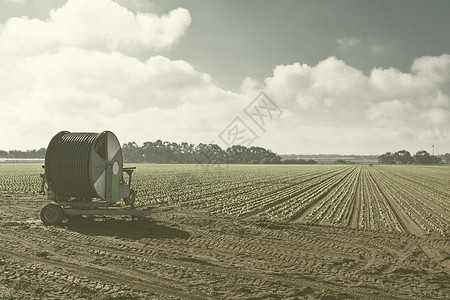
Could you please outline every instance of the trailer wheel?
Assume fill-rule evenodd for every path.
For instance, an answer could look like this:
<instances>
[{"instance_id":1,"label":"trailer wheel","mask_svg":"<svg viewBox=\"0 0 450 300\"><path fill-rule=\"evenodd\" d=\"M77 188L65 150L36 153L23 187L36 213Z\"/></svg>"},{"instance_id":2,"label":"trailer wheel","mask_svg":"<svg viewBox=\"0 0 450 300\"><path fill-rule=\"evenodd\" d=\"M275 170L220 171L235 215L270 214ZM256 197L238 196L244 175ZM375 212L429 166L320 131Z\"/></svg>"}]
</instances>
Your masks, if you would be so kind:
<instances>
[{"instance_id":1,"label":"trailer wheel","mask_svg":"<svg viewBox=\"0 0 450 300\"><path fill-rule=\"evenodd\" d=\"M44 206L41 211L40 213L40 217L44 225L55 225L61 223L64 218L64 211L62 207L56 204L49 204L45 206Z\"/></svg>"}]
</instances>

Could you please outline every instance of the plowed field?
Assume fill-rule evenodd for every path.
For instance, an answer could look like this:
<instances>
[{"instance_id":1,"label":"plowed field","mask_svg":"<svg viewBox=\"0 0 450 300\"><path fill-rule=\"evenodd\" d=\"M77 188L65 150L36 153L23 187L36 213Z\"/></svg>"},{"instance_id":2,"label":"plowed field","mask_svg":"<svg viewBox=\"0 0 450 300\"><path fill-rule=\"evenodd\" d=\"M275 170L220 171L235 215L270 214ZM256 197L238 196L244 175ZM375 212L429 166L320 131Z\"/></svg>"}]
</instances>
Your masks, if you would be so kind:
<instances>
[{"instance_id":1,"label":"plowed field","mask_svg":"<svg viewBox=\"0 0 450 300\"><path fill-rule=\"evenodd\" d=\"M205 169L197 166L155 165L138 165L134 180L141 206L152 206L152 216L131 221L130 217L85 217L64 222L59 226L44 226L39 219L39 211L48 201L38 193L40 167L27 165L0 165L0 299L320 299L450 299L450 242L449 238L450 198L450 168L443 167L327 166L230 166L223 169Z\"/></svg>"}]
</instances>

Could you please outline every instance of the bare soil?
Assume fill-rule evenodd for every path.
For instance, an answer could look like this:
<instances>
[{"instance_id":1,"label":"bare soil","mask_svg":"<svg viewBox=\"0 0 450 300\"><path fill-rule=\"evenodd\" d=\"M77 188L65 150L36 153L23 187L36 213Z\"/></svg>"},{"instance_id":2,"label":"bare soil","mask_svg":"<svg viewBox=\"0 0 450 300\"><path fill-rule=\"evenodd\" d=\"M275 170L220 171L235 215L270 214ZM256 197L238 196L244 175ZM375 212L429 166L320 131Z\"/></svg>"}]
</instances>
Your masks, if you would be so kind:
<instances>
[{"instance_id":1,"label":"bare soil","mask_svg":"<svg viewBox=\"0 0 450 300\"><path fill-rule=\"evenodd\" d=\"M437 236L417 236L407 233L394 233L296 223L269 222L256 219L211 216L208 211L190 209L185 207L155 208L151 216L132 221L129 217L100 217L75 219L63 222L62 226L44 226L39 219L40 209L48 202L39 196L27 197L0 193L0 299L277 299L450 299L450 239Z\"/></svg>"}]
</instances>

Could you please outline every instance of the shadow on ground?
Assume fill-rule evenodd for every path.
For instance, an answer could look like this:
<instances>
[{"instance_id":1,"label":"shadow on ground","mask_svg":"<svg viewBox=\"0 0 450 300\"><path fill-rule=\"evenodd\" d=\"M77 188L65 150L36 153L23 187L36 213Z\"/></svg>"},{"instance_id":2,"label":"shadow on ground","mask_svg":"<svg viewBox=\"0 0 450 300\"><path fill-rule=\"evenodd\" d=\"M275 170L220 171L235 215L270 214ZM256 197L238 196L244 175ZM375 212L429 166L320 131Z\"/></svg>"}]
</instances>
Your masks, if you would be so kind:
<instances>
[{"instance_id":1,"label":"shadow on ground","mask_svg":"<svg viewBox=\"0 0 450 300\"><path fill-rule=\"evenodd\" d=\"M68 229L85 235L100 236L114 236L135 239L149 238L164 239L188 239L190 236L189 232L175 228L169 227L146 218L138 219L133 221L129 220L109 218L89 218L82 217L69 220L62 225Z\"/></svg>"}]
</instances>

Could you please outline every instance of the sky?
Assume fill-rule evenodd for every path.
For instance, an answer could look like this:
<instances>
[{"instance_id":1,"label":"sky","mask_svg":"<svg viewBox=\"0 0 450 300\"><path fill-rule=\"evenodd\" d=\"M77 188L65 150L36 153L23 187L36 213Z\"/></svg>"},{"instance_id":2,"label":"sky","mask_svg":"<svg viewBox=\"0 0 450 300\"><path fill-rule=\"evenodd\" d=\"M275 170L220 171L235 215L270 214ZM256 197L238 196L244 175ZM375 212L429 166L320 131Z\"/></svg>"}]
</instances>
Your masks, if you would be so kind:
<instances>
[{"instance_id":1,"label":"sky","mask_svg":"<svg viewBox=\"0 0 450 300\"><path fill-rule=\"evenodd\" d=\"M423 149L431 153L434 144L436 154L450 153L450 39L448 35L450 0L419 1L414 0L378 1L344 0L291 1L139 0L5 0L0 3L0 150L25 150L46 147L53 136L60 131L85 132L113 131L122 143L134 141L139 144L157 139L174 142L215 143L224 148L236 144L265 147L279 154L378 154L405 149L413 153Z\"/></svg>"}]
</instances>

